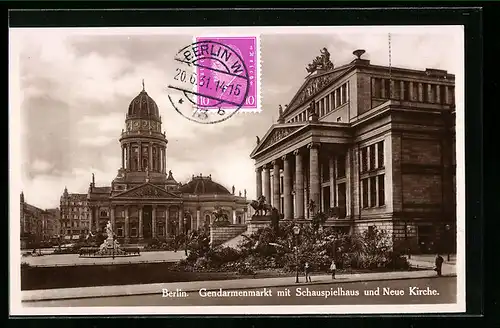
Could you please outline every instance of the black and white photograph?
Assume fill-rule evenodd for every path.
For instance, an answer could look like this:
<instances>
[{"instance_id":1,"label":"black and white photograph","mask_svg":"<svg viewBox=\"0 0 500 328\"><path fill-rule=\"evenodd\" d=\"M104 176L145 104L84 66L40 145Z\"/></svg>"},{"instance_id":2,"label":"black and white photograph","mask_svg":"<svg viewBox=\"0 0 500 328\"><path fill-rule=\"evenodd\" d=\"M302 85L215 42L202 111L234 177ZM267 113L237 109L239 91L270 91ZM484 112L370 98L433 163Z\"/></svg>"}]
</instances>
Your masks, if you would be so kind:
<instances>
[{"instance_id":1,"label":"black and white photograph","mask_svg":"<svg viewBox=\"0 0 500 328\"><path fill-rule=\"evenodd\" d=\"M209 314L313 314L444 313L465 311L464 39L463 26L433 26L237 27L71 28L9 28L9 187L10 289L11 315Z\"/></svg>"}]
</instances>

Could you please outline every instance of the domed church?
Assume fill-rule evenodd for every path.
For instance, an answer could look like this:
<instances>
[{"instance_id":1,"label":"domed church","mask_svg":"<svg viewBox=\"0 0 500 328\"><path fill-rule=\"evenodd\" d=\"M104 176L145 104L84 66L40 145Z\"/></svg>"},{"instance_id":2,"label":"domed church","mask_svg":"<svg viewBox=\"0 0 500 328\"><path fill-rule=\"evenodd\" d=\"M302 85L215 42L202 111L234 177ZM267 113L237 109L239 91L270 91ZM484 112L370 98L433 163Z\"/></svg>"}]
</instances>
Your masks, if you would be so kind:
<instances>
[{"instance_id":1,"label":"domed church","mask_svg":"<svg viewBox=\"0 0 500 328\"><path fill-rule=\"evenodd\" d=\"M94 174L88 190L86 205L90 214L90 231L103 231L109 219L119 239L126 243L133 242L142 242L155 238L163 238L187 232L211 224L213 210L221 208L233 224L245 224L247 212L246 192L235 194L234 185L231 191L212 179L211 175L205 176L201 174L193 175L191 180L185 184L177 182L172 171L167 169L166 163L168 142L165 132L162 133L162 121L157 104L146 92L143 84L143 90L130 102L125 121L125 128L122 132L119 140L121 148L121 166L110 186L96 186ZM66 209L71 213L71 205L61 198L61 210Z\"/></svg>"}]
</instances>

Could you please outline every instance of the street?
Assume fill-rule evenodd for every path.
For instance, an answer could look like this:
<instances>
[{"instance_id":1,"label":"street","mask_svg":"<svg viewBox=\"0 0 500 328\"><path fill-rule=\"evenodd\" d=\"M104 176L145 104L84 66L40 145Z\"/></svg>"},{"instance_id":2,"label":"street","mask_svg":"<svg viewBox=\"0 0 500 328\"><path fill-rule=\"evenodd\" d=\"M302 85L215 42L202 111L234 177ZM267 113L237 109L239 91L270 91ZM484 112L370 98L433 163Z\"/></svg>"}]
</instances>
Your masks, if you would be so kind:
<instances>
[{"instance_id":1,"label":"street","mask_svg":"<svg viewBox=\"0 0 500 328\"><path fill-rule=\"evenodd\" d=\"M456 277L442 277L438 278L406 279L363 282L340 282L329 284L322 284L296 285L266 288L214 290L212 289L192 291L174 290L159 290L158 294L112 297L89 298L46 301L23 302L23 306L32 307L54 307L59 306L68 307L109 306L204 306L231 305L322 305L417 304L439 304L456 302Z\"/></svg>"}]
</instances>

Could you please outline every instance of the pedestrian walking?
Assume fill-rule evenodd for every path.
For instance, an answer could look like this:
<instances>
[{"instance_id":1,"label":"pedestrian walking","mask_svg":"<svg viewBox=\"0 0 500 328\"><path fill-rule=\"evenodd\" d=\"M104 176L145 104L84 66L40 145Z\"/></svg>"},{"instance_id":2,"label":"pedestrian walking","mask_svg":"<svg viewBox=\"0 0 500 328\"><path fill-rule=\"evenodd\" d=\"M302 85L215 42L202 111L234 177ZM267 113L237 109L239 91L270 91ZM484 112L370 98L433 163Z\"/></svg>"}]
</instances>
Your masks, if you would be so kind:
<instances>
[{"instance_id":1,"label":"pedestrian walking","mask_svg":"<svg viewBox=\"0 0 500 328\"><path fill-rule=\"evenodd\" d=\"M438 276L441 276L442 274L442 265L444 261L444 259L439 255L441 254L437 254L436 258L435 259L435 269L434 269L437 273Z\"/></svg>"},{"instance_id":2,"label":"pedestrian walking","mask_svg":"<svg viewBox=\"0 0 500 328\"><path fill-rule=\"evenodd\" d=\"M306 282L312 282L310 275L310 266L308 262L306 262L304 267L305 277Z\"/></svg>"},{"instance_id":3,"label":"pedestrian walking","mask_svg":"<svg viewBox=\"0 0 500 328\"><path fill-rule=\"evenodd\" d=\"M336 269L336 265L334 260L332 260L330 268L332 276L332 279L335 279Z\"/></svg>"}]
</instances>

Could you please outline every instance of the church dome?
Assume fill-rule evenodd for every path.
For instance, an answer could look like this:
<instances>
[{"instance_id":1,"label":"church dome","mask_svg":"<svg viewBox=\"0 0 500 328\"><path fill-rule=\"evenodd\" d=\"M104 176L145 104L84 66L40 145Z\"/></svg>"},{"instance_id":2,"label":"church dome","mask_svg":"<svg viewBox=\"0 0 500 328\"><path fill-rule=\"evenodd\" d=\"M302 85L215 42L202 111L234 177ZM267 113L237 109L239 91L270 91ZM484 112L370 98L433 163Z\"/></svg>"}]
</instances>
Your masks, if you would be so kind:
<instances>
[{"instance_id":1,"label":"church dome","mask_svg":"<svg viewBox=\"0 0 500 328\"><path fill-rule=\"evenodd\" d=\"M211 194L219 194L230 195L231 193L224 187L216 182L212 181L211 176L206 177L200 176L197 177L193 176L192 180L185 184L180 187L180 191L183 193L190 194L204 195Z\"/></svg>"},{"instance_id":2,"label":"church dome","mask_svg":"<svg viewBox=\"0 0 500 328\"><path fill-rule=\"evenodd\" d=\"M128 113L128 117L141 118L150 119L152 118L159 119L159 111L158 107L156 103L147 93L144 88L144 83L143 85L143 89L131 102L129 106Z\"/></svg>"}]
</instances>

